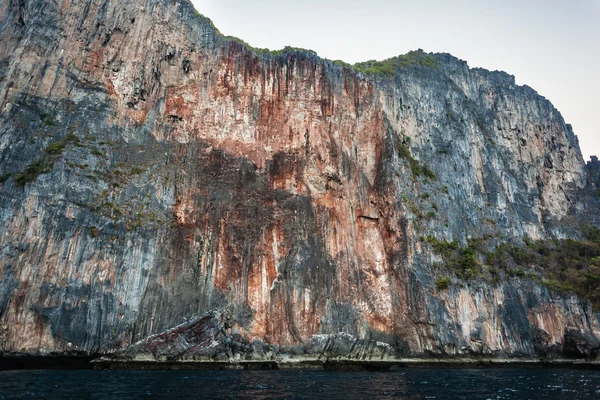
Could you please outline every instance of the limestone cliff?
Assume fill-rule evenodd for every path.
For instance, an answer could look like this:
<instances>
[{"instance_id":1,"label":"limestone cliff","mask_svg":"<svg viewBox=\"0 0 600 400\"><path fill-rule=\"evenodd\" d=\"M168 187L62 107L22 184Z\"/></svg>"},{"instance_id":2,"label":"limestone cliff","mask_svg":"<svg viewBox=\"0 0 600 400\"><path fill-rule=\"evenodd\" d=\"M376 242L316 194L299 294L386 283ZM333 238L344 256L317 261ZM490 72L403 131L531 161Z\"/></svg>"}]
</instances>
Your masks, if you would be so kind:
<instances>
[{"instance_id":1,"label":"limestone cliff","mask_svg":"<svg viewBox=\"0 0 600 400\"><path fill-rule=\"evenodd\" d=\"M185 0L58 0L0 0L0 256L0 344L5 352L47 353L75 350L91 353L117 350L212 310L228 313L227 333L245 344L261 340L278 348L309 352L316 335L348 335L390 347L396 355L475 354L534 357L565 346L571 331L594 337L600 328L588 302L555 294L527 274L490 280L488 274L461 281L444 269L432 243L470 244L469 239L485 239L490 249L502 242L574 236L573 223L587 206L579 200L581 193L593 193L576 136L550 102L505 73L474 69L450 55L415 52L395 59L392 73L379 73L377 63L351 67L319 58L312 52L290 49L278 52L259 51L223 36Z\"/></svg>"}]
</instances>

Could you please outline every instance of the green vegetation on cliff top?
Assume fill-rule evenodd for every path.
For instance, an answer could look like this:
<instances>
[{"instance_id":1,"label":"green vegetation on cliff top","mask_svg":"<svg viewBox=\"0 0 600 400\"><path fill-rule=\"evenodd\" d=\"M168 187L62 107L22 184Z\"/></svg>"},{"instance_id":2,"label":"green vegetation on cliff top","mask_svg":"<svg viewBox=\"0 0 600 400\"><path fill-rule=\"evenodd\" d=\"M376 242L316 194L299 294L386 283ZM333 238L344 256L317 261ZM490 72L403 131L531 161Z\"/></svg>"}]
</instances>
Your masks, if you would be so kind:
<instances>
[{"instance_id":1,"label":"green vegetation on cliff top","mask_svg":"<svg viewBox=\"0 0 600 400\"><path fill-rule=\"evenodd\" d=\"M418 66L438 70L438 61L434 55L426 53L420 49L416 51L411 51L406 54L394 57L381 61L372 60L364 62L360 62L352 65L341 60L327 60L333 63L349 69L355 72L363 73L369 75L381 76L389 78L393 77L398 70ZM288 53L295 52L301 52L317 56L317 53L313 50L289 46L285 46L283 49L275 50L271 50L267 48L257 48L252 46L243 40L234 36L228 36L221 33L211 20L201 14L194 8L195 14L205 20L214 30L217 35L225 40L237 43L259 55L266 55L277 56Z\"/></svg>"},{"instance_id":2,"label":"green vegetation on cliff top","mask_svg":"<svg viewBox=\"0 0 600 400\"><path fill-rule=\"evenodd\" d=\"M395 57L382 61L369 61L355 64L352 66L354 70L368 74L381 75L388 77L393 77L398 70L416 66L420 66L438 70L438 61L433 55L420 51L410 51L409 53Z\"/></svg>"}]
</instances>

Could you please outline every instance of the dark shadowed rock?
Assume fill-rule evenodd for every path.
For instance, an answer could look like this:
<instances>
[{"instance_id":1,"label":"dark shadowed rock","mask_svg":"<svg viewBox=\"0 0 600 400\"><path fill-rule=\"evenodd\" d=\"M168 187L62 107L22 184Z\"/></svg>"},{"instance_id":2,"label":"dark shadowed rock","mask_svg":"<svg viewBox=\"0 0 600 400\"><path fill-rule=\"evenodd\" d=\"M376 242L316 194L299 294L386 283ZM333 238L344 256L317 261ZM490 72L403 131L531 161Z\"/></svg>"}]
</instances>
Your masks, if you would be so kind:
<instances>
[{"instance_id":1,"label":"dark shadowed rock","mask_svg":"<svg viewBox=\"0 0 600 400\"><path fill-rule=\"evenodd\" d=\"M574 358L590 358L594 359L597 358L600 350L600 340L591 334L587 332L576 329L567 329L564 338L563 351L566 356Z\"/></svg>"}]
</instances>

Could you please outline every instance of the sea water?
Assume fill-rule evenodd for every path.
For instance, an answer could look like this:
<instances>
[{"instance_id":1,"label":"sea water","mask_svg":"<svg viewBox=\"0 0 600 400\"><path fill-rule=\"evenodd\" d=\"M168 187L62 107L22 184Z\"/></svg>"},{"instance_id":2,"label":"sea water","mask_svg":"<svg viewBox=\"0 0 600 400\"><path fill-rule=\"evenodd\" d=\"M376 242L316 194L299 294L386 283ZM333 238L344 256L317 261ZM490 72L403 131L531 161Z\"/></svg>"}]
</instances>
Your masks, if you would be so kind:
<instances>
[{"instance_id":1,"label":"sea water","mask_svg":"<svg viewBox=\"0 0 600 400\"><path fill-rule=\"evenodd\" d=\"M387 372L338 372L314 370L244 371L0 371L0 399L156 399L167 398L183 400L192 399L429 399L583 399L600 399L600 371L557 369L514 369L510 368L488 369L410 369Z\"/></svg>"}]
</instances>

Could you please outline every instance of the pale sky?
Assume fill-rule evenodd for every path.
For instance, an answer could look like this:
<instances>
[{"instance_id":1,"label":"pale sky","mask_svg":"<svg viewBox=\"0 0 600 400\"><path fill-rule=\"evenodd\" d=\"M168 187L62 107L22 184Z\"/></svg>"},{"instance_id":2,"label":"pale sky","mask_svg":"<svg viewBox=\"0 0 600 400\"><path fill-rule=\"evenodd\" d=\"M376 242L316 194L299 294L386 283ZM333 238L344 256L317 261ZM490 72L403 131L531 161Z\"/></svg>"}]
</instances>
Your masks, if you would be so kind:
<instances>
[{"instance_id":1,"label":"pale sky","mask_svg":"<svg viewBox=\"0 0 600 400\"><path fill-rule=\"evenodd\" d=\"M471 67L481 67L492 70L503 70L515 76L518 83L529 85L552 102L568 123L572 124L586 159L591 155L600 155L600 0L371 0L367 1L347 0L192 0L199 12L213 20L215 25L223 34L236 36L255 47L279 49L287 45L315 50L323 58L338 59L351 63L373 59L381 60L421 48L428 52L446 52L467 61Z\"/></svg>"}]
</instances>

